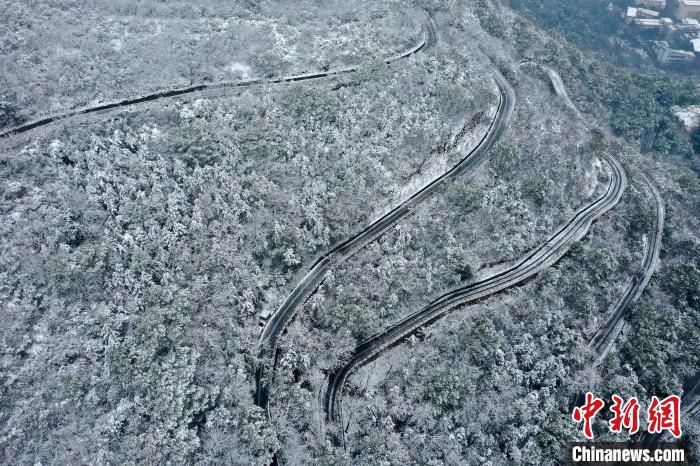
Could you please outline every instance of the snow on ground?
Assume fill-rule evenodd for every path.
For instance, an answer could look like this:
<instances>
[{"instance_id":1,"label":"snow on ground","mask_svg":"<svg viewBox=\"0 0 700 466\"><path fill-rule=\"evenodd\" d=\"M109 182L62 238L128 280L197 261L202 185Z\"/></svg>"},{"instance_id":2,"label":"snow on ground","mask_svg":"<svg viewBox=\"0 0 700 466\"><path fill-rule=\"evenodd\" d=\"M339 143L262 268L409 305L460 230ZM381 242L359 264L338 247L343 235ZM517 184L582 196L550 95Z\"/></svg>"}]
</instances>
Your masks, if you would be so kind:
<instances>
[{"instance_id":1,"label":"snow on ground","mask_svg":"<svg viewBox=\"0 0 700 466\"><path fill-rule=\"evenodd\" d=\"M672 107L673 112L678 118L686 129L686 130L691 131L696 128L700 127L700 105L693 105L685 107Z\"/></svg>"},{"instance_id":2,"label":"snow on ground","mask_svg":"<svg viewBox=\"0 0 700 466\"><path fill-rule=\"evenodd\" d=\"M371 217L373 222L379 219L384 215L404 202L417 192L441 176L451 168L448 164L448 158L452 152L437 156L426 162L425 167L407 183L399 188L392 201L379 210ZM456 150L462 153L466 153L476 147L483 136L488 126L496 113L497 107L493 105L489 110L484 121L482 121L476 129L465 136Z\"/></svg>"},{"instance_id":3,"label":"snow on ground","mask_svg":"<svg viewBox=\"0 0 700 466\"><path fill-rule=\"evenodd\" d=\"M233 62L229 67L229 71L233 74L241 77L245 79L250 76L251 67L237 62Z\"/></svg>"}]
</instances>

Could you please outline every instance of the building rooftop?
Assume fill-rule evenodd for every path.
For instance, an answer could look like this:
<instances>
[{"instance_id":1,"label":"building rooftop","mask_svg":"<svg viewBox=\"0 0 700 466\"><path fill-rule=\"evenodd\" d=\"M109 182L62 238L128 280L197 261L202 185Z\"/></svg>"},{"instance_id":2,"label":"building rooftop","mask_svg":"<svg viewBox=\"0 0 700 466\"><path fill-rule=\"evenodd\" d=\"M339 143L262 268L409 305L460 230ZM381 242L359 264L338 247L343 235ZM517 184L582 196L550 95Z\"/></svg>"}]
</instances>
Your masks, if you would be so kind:
<instances>
[{"instance_id":1,"label":"building rooftop","mask_svg":"<svg viewBox=\"0 0 700 466\"><path fill-rule=\"evenodd\" d=\"M697 38L690 41L696 54L700 54L700 38Z\"/></svg>"},{"instance_id":2,"label":"building rooftop","mask_svg":"<svg viewBox=\"0 0 700 466\"><path fill-rule=\"evenodd\" d=\"M643 8L639 8L638 11L638 12L646 15L656 17L660 15L660 13L656 11L648 9Z\"/></svg>"}]
</instances>

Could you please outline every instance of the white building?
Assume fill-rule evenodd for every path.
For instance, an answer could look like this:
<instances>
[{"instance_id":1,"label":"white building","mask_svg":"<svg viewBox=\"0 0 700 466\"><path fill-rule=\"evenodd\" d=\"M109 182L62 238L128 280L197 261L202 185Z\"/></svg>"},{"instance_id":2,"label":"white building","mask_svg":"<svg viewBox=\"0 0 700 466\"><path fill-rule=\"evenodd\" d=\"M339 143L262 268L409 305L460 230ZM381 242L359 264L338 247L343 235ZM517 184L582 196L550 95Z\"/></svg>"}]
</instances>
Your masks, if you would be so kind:
<instances>
[{"instance_id":1,"label":"white building","mask_svg":"<svg viewBox=\"0 0 700 466\"><path fill-rule=\"evenodd\" d=\"M666 0L635 0L635 5L638 6L655 9L662 10L666 8L667 2Z\"/></svg>"},{"instance_id":2,"label":"white building","mask_svg":"<svg viewBox=\"0 0 700 466\"><path fill-rule=\"evenodd\" d=\"M700 18L700 0L677 0L675 11L676 17L680 19L685 18Z\"/></svg>"},{"instance_id":3,"label":"white building","mask_svg":"<svg viewBox=\"0 0 700 466\"><path fill-rule=\"evenodd\" d=\"M694 19L686 18L668 28L665 40L684 41L689 41L700 35L700 21Z\"/></svg>"},{"instance_id":4,"label":"white building","mask_svg":"<svg viewBox=\"0 0 700 466\"><path fill-rule=\"evenodd\" d=\"M660 13L656 11L648 9L642 8L638 8L637 11L637 16L643 18L658 18L660 15Z\"/></svg>"},{"instance_id":5,"label":"white building","mask_svg":"<svg viewBox=\"0 0 700 466\"><path fill-rule=\"evenodd\" d=\"M697 38L690 41L693 47L694 52L696 55L696 56L700 57L700 38Z\"/></svg>"},{"instance_id":6,"label":"white building","mask_svg":"<svg viewBox=\"0 0 700 466\"><path fill-rule=\"evenodd\" d=\"M683 30L700 31L700 21L696 19L686 18L681 20L679 27Z\"/></svg>"},{"instance_id":7,"label":"white building","mask_svg":"<svg viewBox=\"0 0 700 466\"><path fill-rule=\"evenodd\" d=\"M693 52L670 48L668 42L664 41L655 42L655 52L659 63L664 64L686 63L695 60L695 55Z\"/></svg>"},{"instance_id":8,"label":"white building","mask_svg":"<svg viewBox=\"0 0 700 466\"><path fill-rule=\"evenodd\" d=\"M633 21L635 25L642 29L661 29L666 23L658 19L637 18Z\"/></svg>"}]
</instances>

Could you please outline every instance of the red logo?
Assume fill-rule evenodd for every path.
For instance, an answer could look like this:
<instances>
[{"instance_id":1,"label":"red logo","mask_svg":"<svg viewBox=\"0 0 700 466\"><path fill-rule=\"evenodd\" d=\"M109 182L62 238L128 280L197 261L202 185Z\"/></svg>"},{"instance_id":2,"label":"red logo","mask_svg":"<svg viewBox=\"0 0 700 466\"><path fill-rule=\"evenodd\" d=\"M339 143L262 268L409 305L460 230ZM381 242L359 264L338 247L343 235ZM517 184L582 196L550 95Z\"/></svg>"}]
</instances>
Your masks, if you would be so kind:
<instances>
[{"instance_id":1,"label":"red logo","mask_svg":"<svg viewBox=\"0 0 700 466\"><path fill-rule=\"evenodd\" d=\"M681 399L676 395L672 395L661 400L656 396L652 397L647 410L647 431L652 434L661 433L665 430L669 431L675 438L681 437L682 432L680 424L680 409ZM640 403L635 396L626 401L618 395L612 395L612 403L610 407L613 417L607 422L611 432L620 433L625 429L632 435L640 431ZM605 406L605 402L601 399L588 392L583 406L575 407L572 414L572 419L578 423L583 422L583 433L586 438L593 439L592 422L597 413Z\"/></svg>"},{"instance_id":2,"label":"red logo","mask_svg":"<svg viewBox=\"0 0 700 466\"><path fill-rule=\"evenodd\" d=\"M625 404L623 399L617 395L612 395L613 404L610 409L614 413L614 417L608 422L611 432L621 433L623 427L628 430L630 435L639 432L639 414L640 406L636 397L632 397Z\"/></svg>"},{"instance_id":3,"label":"red logo","mask_svg":"<svg viewBox=\"0 0 700 466\"><path fill-rule=\"evenodd\" d=\"M679 438L682 433L680 425L680 398L676 395L672 395L660 401L658 397L654 395L647 411L648 421L648 433L660 433L664 430L668 430L675 438Z\"/></svg>"},{"instance_id":4,"label":"red logo","mask_svg":"<svg viewBox=\"0 0 700 466\"><path fill-rule=\"evenodd\" d=\"M595 397L591 392L586 392L586 403L581 407L576 407L573 412L572 415L573 420L578 423L582 421L584 422L583 431L585 436L589 439L593 439L591 423L592 420L598 412L603 408L605 404L603 400Z\"/></svg>"}]
</instances>

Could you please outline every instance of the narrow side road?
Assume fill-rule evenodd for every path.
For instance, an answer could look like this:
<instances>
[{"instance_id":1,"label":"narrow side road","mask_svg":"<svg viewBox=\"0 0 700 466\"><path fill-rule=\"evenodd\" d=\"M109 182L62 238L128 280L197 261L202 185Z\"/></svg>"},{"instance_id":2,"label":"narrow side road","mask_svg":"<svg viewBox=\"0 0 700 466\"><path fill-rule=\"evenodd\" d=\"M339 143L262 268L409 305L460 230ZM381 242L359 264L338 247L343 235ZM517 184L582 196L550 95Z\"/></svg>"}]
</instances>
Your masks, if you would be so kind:
<instances>
[{"instance_id":1,"label":"narrow side road","mask_svg":"<svg viewBox=\"0 0 700 466\"><path fill-rule=\"evenodd\" d=\"M641 268L635 275L623 294L614 306L610 316L603 326L595 333L588 346L593 350L594 357L593 366L599 365L609 353L625 324L624 317L641 296L658 266L663 234L665 212L663 199L656 185L644 172L640 170L640 176L654 197L655 205L655 223L647 239L647 244ZM697 372L693 378L688 381L684 387L681 399L681 414L685 416L696 417L700 415L700 372ZM561 97L580 115L578 110L570 99L559 74L549 67L537 65L543 69L552 82L555 92ZM645 433L639 436L637 441L644 446L653 446L664 439L665 432L661 434L651 434ZM582 405L583 394L581 392L573 404L578 406Z\"/></svg>"},{"instance_id":2,"label":"narrow side road","mask_svg":"<svg viewBox=\"0 0 700 466\"><path fill-rule=\"evenodd\" d=\"M623 328L625 323L624 317L638 300L651 279L658 265L665 216L664 203L658 188L643 171L639 170L640 175L644 183L652 194L655 202L655 223L647 239L647 244L641 268L635 275L623 294L613 307L609 317L592 338L588 345L595 355L593 365L598 365L606 357ZM561 98L580 116L580 112L571 100L561 77L555 70L547 66L533 62L525 62L520 64L532 63L545 72L549 79L556 94Z\"/></svg>"},{"instance_id":3,"label":"narrow side road","mask_svg":"<svg viewBox=\"0 0 700 466\"><path fill-rule=\"evenodd\" d=\"M580 118L582 116L578 109L571 99L568 93L561 77L557 71L550 67L532 60L523 60L518 65L519 67L529 65L533 66L541 70L549 79L555 94L564 100L568 107L571 108Z\"/></svg>"},{"instance_id":4,"label":"narrow side road","mask_svg":"<svg viewBox=\"0 0 700 466\"><path fill-rule=\"evenodd\" d=\"M148 102L202 92L208 90L244 87L257 85L304 81L335 76L356 72L360 67L356 66L321 72L308 73L277 78L259 78L241 81L230 81L214 83L205 83L176 89L166 90L142 96L130 98L104 104L77 109L50 116L12 128L0 131L0 139L4 139L14 135L25 133L34 129L46 126L53 123L86 114L100 113ZM410 49L396 56L383 60L388 64L408 57L418 52L427 50L433 46L437 39L435 27L430 17L423 26L423 36L420 42Z\"/></svg>"},{"instance_id":5,"label":"narrow side road","mask_svg":"<svg viewBox=\"0 0 700 466\"><path fill-rule=\"evenodd\" d=\"M537 66L547 75L551 82L555 92L560 98L562 98L569 107L576 112L576 114L580 117L581 115L578 109L571 99L561 78L559 74L553 69L545 65L539 64Z\"/></svg>"}]
</instances>

